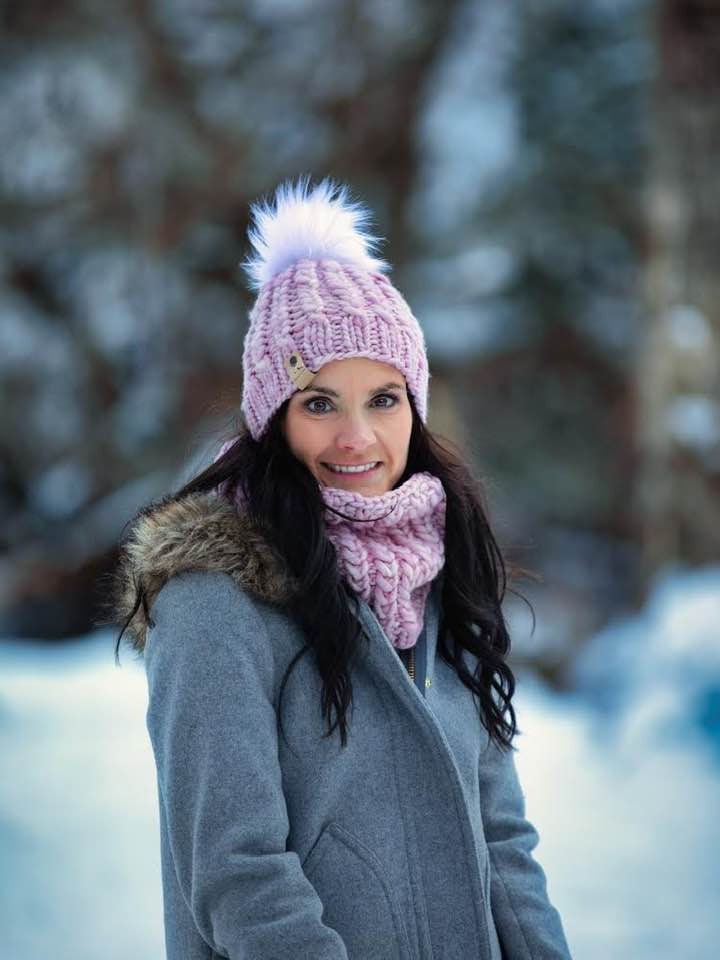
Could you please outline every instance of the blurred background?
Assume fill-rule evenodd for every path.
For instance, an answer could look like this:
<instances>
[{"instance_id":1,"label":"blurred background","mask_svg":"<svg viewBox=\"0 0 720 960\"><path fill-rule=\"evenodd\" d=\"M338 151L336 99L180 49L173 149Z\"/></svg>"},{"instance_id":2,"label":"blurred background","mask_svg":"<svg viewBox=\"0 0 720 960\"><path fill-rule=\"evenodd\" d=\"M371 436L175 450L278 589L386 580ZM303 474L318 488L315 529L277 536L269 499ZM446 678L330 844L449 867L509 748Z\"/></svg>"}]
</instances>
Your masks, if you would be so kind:
<instances>
[{"instance_id":1,"label":"blurred background","mask_svg":"<svg viewBox=\"0 0 720 960\"><path fill-rule=\"evenodd\" d=\"M124 527L142 505L173 490L208 461L238 424L242 346L251 298L238 265L245 254L249 204L290 176L335 177L371 206L397 284L424 327L432 366L430 426L464 445L485 480L495 530L510 559L538 576L517 586L536 612L508 593L520 730L518 764L551 895L577 960L711 960L720 940L720 390L720 4L711 0L258 0L12 0L0 6L0 745L0 955L8 960L158 958L164 955L154 766L144 724L146 689L143 667L126 647L114 664L115 631L93 628L104 575L113 568Z\"/></svg>"}]
</instances>

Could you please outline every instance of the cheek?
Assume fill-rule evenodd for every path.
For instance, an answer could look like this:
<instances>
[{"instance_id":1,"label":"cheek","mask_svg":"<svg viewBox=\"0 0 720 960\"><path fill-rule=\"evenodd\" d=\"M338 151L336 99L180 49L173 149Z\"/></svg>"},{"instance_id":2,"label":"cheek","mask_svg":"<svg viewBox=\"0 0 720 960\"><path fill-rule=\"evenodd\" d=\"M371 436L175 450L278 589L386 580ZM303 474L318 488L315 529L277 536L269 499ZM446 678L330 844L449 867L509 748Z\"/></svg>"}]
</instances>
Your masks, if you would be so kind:
<instances>
[{"instance_id":1,"label":"cheek","mask_svg":"<svg viewBox=\"0 0 720 960\"><path fill-rule=\"evenodd\" d=\"M286 422L286 437L289 448L295 456L307 463L311 463L322 450L322 438L318 429L318 424L310 422L301 415L295 415L289 410Z\"/></svg>"},{"instance_id":2,"label":"cheek","mask_svg":"<svg viewBox=\"0 0 720 960\"><path fill-rule=\"evenodd\" d=\"M405 457L407 453L409 445L412 427L412 413L408 410L406 415L398 419L394 426L392 437L393 447L396 453L400 457Z\"/></svg>"},{"instance_id":3,"label":"cheek","mask_svg":"<svg viewBox=\"0 0 720 960\"><path fill-rule=\"evenodd\" d=\"M412 433L412 412L409 407L408 407L403 418L402 433L402 445L406 455L410 444L410 437Z\"/></svg>"}]
</instances>

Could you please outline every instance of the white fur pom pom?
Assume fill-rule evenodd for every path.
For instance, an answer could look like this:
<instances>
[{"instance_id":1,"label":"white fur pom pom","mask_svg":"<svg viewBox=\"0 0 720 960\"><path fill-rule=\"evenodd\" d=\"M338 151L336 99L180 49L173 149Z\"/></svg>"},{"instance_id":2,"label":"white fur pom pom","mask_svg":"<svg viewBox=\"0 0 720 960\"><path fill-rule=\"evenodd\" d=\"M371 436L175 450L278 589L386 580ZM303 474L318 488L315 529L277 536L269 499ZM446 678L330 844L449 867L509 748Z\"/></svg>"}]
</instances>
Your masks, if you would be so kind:
<instances>
[{"instance_id":1,"label":"white fur pom pom","mask_svg":"<svg viewBox=\"0 0 720 960\"><path fill-rule=\"evenodd\" d=\"M274 276L299 259L328 259L355 265L370 272L383 272L389 269L389 264L372 256L372 248L382 239L367 233L366 226L371 217L370 211L359 202L351 201L347 187L327 178L308 191L309 176L305 175L295 183L287 181L277 188L273 205L260 201L250 206L254 223L248 234L254 253L242 263L253 289L258 289Z\"/></svg>"}]
</instances>

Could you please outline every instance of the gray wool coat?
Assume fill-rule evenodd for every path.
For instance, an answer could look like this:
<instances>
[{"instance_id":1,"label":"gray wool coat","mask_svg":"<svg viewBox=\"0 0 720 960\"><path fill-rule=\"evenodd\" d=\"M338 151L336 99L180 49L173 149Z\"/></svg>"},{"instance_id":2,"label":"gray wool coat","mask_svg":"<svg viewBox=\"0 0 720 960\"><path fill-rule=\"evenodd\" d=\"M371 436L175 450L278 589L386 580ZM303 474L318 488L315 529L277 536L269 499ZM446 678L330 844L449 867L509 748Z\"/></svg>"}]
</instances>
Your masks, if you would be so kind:
<instances>
[{"instance_id":1,"label":"gray wool coat","mask_svg":"<svg viewBox=\"0 0 720 960\"><path fill-rule=\"evenodd\" d=\"M347 748L341 748L338 730L328 739L320 705L321 680L309 654L302 657L291 673L282 700L282 717L289 744L275 732L278 688L289 662L304 644L302 633L283 606L293 587L280 559L238 511L212 494L195 494L177 503L167 502L137 522L124 548L115 598L117 617L123 620L134 608L134 583L144 584L149 607L135 614L129 628L134 648L144 657L149 689L147 724L157 770L165 933L168 960L311 960L567 960L570 955L559 914L549 900L544 871L533 855L539 835L528 820L512 754L494 747L481 723L471 693L436 652L441 580L436 581L428 599L424 632L417 649L419 683L415 685L367 603L360 603L360 620L369 642L354 673Z\"/></svg>"}]
</instances>

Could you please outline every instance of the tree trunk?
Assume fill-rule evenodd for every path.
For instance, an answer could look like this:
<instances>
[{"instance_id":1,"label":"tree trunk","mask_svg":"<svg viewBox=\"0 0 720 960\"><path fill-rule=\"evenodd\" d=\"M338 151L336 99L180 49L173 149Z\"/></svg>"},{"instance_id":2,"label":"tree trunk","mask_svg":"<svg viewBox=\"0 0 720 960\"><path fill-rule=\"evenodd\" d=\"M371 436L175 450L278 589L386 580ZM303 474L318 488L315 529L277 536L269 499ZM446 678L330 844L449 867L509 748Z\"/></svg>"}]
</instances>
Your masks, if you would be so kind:
<instances>
[{"instance_id":1,"label":"tree trunk","mask_svg":"<svg viewBox=\"0 0 720 960\"><path fill-rule=\"evenodd\" d=\"M647 324L644 346L639 355L638 386L638 434L640 469L637 504L642 542L642 581L645 585L658 570L670 564L703 565L720 559L720 286L720 178L717 173L720 148L720 8L709 0L663 0L656 11L658 66L651 101L651 144L647 199L650 240L646 274Z\"/></svg>"}]
</instances>

